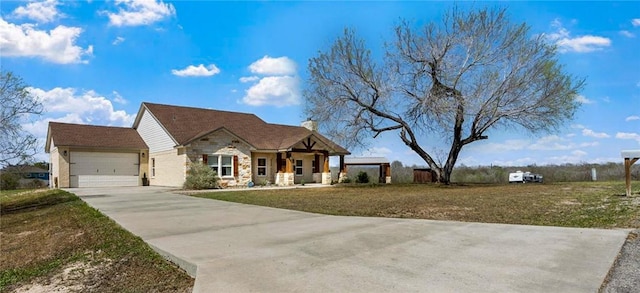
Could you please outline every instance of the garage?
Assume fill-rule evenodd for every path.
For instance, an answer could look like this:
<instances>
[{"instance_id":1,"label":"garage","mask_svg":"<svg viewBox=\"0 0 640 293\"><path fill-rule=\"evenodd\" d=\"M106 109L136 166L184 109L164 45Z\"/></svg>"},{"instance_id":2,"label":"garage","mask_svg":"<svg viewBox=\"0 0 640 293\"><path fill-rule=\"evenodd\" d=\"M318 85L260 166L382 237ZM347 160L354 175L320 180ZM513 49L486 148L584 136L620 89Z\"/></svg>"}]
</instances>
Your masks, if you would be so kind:
<instances>
[{"instance_id":1,"label":"garage","mask_svg":"<svg viewBox=\"0 0 640 293\"><path fill-rule=\"evenodd\" d=\"M139 186L139 157L138 153L122 153L100 152L82 152L72 151L70 154L70 187L99 187L122 186Z\"/></svg>"}]
</instances>

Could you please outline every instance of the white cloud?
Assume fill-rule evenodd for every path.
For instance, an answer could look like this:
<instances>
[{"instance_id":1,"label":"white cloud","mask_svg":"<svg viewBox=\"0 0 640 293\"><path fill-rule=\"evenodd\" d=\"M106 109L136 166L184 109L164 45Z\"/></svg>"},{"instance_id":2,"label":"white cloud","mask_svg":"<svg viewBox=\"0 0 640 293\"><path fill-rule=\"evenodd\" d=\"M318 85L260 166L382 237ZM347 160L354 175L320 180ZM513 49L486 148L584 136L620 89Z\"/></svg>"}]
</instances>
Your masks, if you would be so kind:
<instances>
[{"instance_id":1,"label":"white cloud","mask_svg":"<svg viewBox=\"0 0 640 293\"><path fill-rule=\"evenodd\" d=\"M584 96L580 95L577 95L575 98L576 101L583 104L590 104L594 103L594 101L589 99Z\"/></svg>"},{"instance_id":2,"label":"white cloud","mask_svg":"<svg viewBox=\"0 0 640 293\"><path fill-rule=\"evenodd\" d=\"M171 4L166 4L161 0L115 0L115 2L118 7L118 13L106 12L109 18L109 24L115 26L135 26L148 25L162 20L175 15L176 13L174 6Z\"/></svg>"},{"instance_id":3,"label":"white cloud","mask_svg":"<svg viewBox=\"0 0 640 293\"><path fill-rule=\"evenodd\" d=\"M503 142L499 143L484 143L476 145L475 144L473 148L477 149L484 152L494 152L498 153L502 152L506 152L525 149L530 143L528 140L516 139L511 140L507 140Z\"/></svg>"},{"instance_id":4,"label":"white cloud","mask_svg":"<svg viewBox=\"0 0 640 293\"><path fill-rule=\"evenodd\" d=\"M529 145L526 149L535 150L569 150L575 148L575 145L567 142L566 139L560 137L556 135L546 136L541 138L537 141Z\"/></svg>"},{"instance_id":5,"label":"white cloud","mask_svg":"<svg viewBox=\"0 0 640 293\"><path fill-rule=\"evenodd\" d=\"M205 67L203 64L197 66L191 65L187 66L185 69L179 70L174 69L172 72L173 75L184 77L195 77L212 76L216 74L220 73L220 69L216 65L212 64Z\"/></svg>"},{"instance_id":6,"label":"white cloud","mask_svg":"<svg viewBox=\"0 0 640 293\"><path fill-rule=\"evenodd\" d=\"M296 74L296 63L292 60L285 56L276 58L273 58L268 56L264 56L263 58L256 61L249 66L249 69L252 73L266 75L292 75Z\"/></svg>"},{"instance_id":7,"label":"white cloud","mask_svg":"<svg viewBox=\"0 0 640 293\"><path fill-rule=\"evenodd\" d=\"M588 153L581 150L575 150L568 154L569 155L555 156L549 157L547 162L544 163L547 164L563 164L570 163L574 164L583 162L585 161L585 157Z\"/></svg>"},{"instance_id":8,"label":"white cloud","mask_svg":"<svg viewBox=\"0 0 640 293\"><path fill-rule=\"evenodd\" d=\"M603 132L597 133L599 132L594 132L594 131L590 129L584 128L582 131L582 135L584 136L598 138L607 138L611 137L607 134Z\"/></svg>"},{"instance_id":9,"label":"white cloud","mask_svg":"<svg viewBox=\"0 0 640 293\"><path fill-rule=\"evenodd\" d=\"M254 106L271 105L280 107L300 104L301 91L300 88L300 81L296 71L297 66L294 61L285 56L276 58L266 56L254 62L248 67L253 74L268 75L261 78L257 76L242 77L238 80L243 83L259 81L246 90L246 93L242 100L243 103Z\"/></svg>"},{"instance_id":10,"label":"white cloud","mask_svg":"<svg viewBox=\"0 0 640 293\"><path fill-rule=\"evenodd\" d=\"M21 18L27 18L36 21L40 23L46 23L51 22L57 18L63 16L58 11L56 6L59 5L58 0L46 0L39 2L30 2L25 6L21 6L15 9L12 14L14 17Z\"/></svg>"},{"instance_id":11,"label":"white cloud","mask_svg":"<svg viewBox=\"0 0 640 293\"><path fill-rule=\"evenodd\" d=\"M632 19L632 21L631 22L634 27L636 27L640 26L640 18L635 18L637 19Z\"/></svg>"},{"instance_id":12,"label":"white cloud","mask_svg":"<svg viewBox=\"0 0 640 293\"><path fill-rule=\"evenodd\" d=\"M35 25L31 24L26 24L18 25L6 22L4 19L0 18L0 47L3 57L37 57L51 62L63 64L74 63L89 63L83 57L92 55L93 47L89 46L85 50L75 44L83 29L76 27L68 27L60 25L48 32L35 29Z\"/></svg>"},{"instance_id":13,"label":"white cloud","mask_svg":"<svg viewBox=\"0 0 640 293\"><path fill-rule=\"evenodd\" d=\"M123 105L128 103L128 101L121 96L117 91L113 91L112 93L114 97L113 100L115 102Z\"/></svg>"},{"instance_id":14,"label":"white cloud","mask_svg":"<svg viewBox=\"0 0 640 293\"><path fill-rule=\"evenodd\" d=\"M125 41L125 38L121 37L116 37L112 43L112 45L118 45Z\"/></svg>"},{"instance_id":15,"label":"white cloud","mask_svg":"<svg viewBox=\"0 0 640 293\"><path fill-rule=\"evenodd\" d=\"M640 116L634 115L630 116L625 118L626 123L627 122L631 121L640 120Z\"/></svg>"},{"instance_id":16,"label":"white cloud","mask_svg":"<svg viewBox=\"0 0 640 293\"><path fill-rule=\"evenodd\" d=\"M626 30L623 30L619 32L619 34L625 37L630 38L634 38L635 36L636 35Z\"/></svg>"},{"instance_id":17,"label":"white cloud","mask_svg":"<svg viewBox=\"0 0 640 293\"><path fill-rule=\"evenodd\" d=\"M251 82L259 80L259 77L257 76L250 76L248 77L242 77L238 80L243 83Z\"/></svg>"},{"instance_id":18,"label":"white cloud","mask_svg":"<svg viewBox=\"0 0 640 293\"><path fill-rule=\"evenodd\" d=\"M111 101L107 98L91 90L79 93L73 88L63 88L57 87L47 91L37 88L27 88L31 93L39 98L44 107L45 113L53 120L64 119L64 121L78 123L92 123L106 125L124 126L129 125L133 122L134 116L129 114L122 110L115 110ZM115 99L123 100L120 95L115 92L113 93L118 95Z\"/></svg>"},{"instance_id":19,"label":"white cloud","mask_svg":"<svg viewBox=\"0 0 640 293\"><path fill-rule=\"evenodd\" d=\"M551 24L552 27L556 28L556 32L547 34L547 38L558 46L559 52L572 52L585 53L600 50L611 45L611 39L599 36L587 35L572 37L570 33L557 18Z\"/></svg>"},{"instance_id":20,"label":"white cloud","mask_svg":"<svg viewBox=\"0 0 640 293\"><path fill-rule=\"evenodd\" d=\"M245 95L242 100L243 103L254 106L273 105L279 107L294 105L298 105L300 102L300 83L298 77L290 76L270 76L263 78L256 84L247 90Z\"/></svg>"},{"instance_id":21,"label":"white cloud","mask_svg":"<svg viewBox=\"0 0 640 293\"><path fill-rule=\"evenodd\" d=\"M537 163L536 160L530 157L523 157L525 158L520 158L513 160L496 160L492 161L491 165L502 166L524 166L529 165L535 163Z\"/></svg>"},{"instance_id":22,"label":"white cloud","mask_svg":"<svg viewBox=\"0 0 640 293\"><path fill-rule=\"evenodd\" d=\"M619 132L616 134L616 138L626 140L636 140L640 145L640 134L636 133L631 133Z\"/></svg>"},{"instance_id":23,"label":"white cloud","mask_svg":"<svg viewBox=\"0 0 640 293\"><path fill-rule=\"evenodd\" d=\"M384 157L392 153L393 153L389 148L385 147L372 147L362 152L363 157L364 156L377 157Z\"/></svg>"}]
</instances>

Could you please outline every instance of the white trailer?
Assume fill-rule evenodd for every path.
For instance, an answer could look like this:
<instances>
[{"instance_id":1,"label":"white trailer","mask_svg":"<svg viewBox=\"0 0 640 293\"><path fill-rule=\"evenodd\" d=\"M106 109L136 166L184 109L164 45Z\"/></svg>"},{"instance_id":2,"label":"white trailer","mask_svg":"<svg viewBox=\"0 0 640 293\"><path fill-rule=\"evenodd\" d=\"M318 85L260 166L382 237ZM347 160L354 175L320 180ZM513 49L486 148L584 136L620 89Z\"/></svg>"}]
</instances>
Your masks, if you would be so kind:
<instances>
[{"instance_id":1,"label":"white trailer","mask_svg":"<svg viewBox=\"0 0 640 293\"><path fill-rule=\"evenodd\" d=\"M509 175L509 183L524 183L529 182L542 183L543 181L543 177L542 175L529 172L515 171L517 172L511 173Z\"/></svg>"}]
</instances>

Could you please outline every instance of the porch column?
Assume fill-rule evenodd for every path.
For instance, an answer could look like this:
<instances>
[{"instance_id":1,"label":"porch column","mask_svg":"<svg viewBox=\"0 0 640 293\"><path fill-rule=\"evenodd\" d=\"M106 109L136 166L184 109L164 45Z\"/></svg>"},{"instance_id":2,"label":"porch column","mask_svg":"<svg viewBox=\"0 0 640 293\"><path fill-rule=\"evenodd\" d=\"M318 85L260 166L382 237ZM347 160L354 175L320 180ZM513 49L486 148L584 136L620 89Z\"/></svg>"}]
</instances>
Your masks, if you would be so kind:
<instances>
[{"instance_id":1,"label":"porch column","mask_svg":"<svg viewBox=\"0 0 640 293\"><path fill-rule=\"evenodd\" d=\"M291 176L287 176L285 172L286 172L286 168L288 160L287 158L285 163L284 165L282 161L283 159L283 153L279 152L276 155L276 171L277 169L275 176L276 176L275 180L275 184L278 186L286 186L288 183L289 177L293 177Z\"/></svg>"},{"instance_id":2,"label":"porch column","mask_svg":"<svg viewBox=\"0 0 640 293\"><path fill-rule=\"evenodd\" d=\"M391 184L391 171L390 164L385 164L385 182L387 184Z\"/></svg>"},{"instance_id":3,"label":"porch column","mask_svg":"<svg viewBox=\"0 0 640 293\"><path fill-rule=\"evenodd\" d=\"M285 186L290 186L294 185L294 175L293 166L291 152L286 152L285 168L282 182L278 185Z\"/></svg>"},{"instance_id":4,"label":"porch column","mask_svg":"<svg viewBox=\"0 0 640 293\"><path fill-rule=\"evenodd\" d=\"M288 151L286 157L286 165L285 172L288 173L293 173L293 167L291 155Z\"/></svg>"},{"instance_id":5,"label":"porch column","mask_svg":"<svg viewBox=\"0 0 640 293\"><path fill-rule=\"evenodd\" d=\"M324 153L323 151L323 157L324 161L323 163L322 178L322 184L329 185L330 185L332 180L329 165L329 153L325 151Z\"/></svg>"},{"instance_id":6,"label":"porch column","mask_svg":"<svg viewBox=\"0 0 640 293\"><path fill-rule=\"evenodd\" d=\"M339 170L340 170L338 182L343 182L346 177L347 179L347 171L346 166L344 160L344 155L340 155Z\"/></svg>"}]
</instances>

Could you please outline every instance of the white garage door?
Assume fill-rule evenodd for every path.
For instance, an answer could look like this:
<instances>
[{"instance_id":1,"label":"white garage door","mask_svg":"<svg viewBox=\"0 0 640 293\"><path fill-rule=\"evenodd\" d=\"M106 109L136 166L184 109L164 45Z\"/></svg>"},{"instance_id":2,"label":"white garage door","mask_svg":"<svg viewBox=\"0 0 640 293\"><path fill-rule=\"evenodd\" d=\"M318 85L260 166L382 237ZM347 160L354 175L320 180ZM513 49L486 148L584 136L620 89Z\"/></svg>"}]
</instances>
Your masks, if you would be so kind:
<instances>
[{"instance_id":1,"label":"white garage door","mask_svg":"<svg viewBox=\"0 0 640 293\"><path fill-rule=\"evenodd\" d=\"M138 186L139 179L138 175L139 169L139 164L138 153L114 153L92 152L71 152L70 157L70 187L98 187L121 186Z\"/></svg>"}]
</instances>

